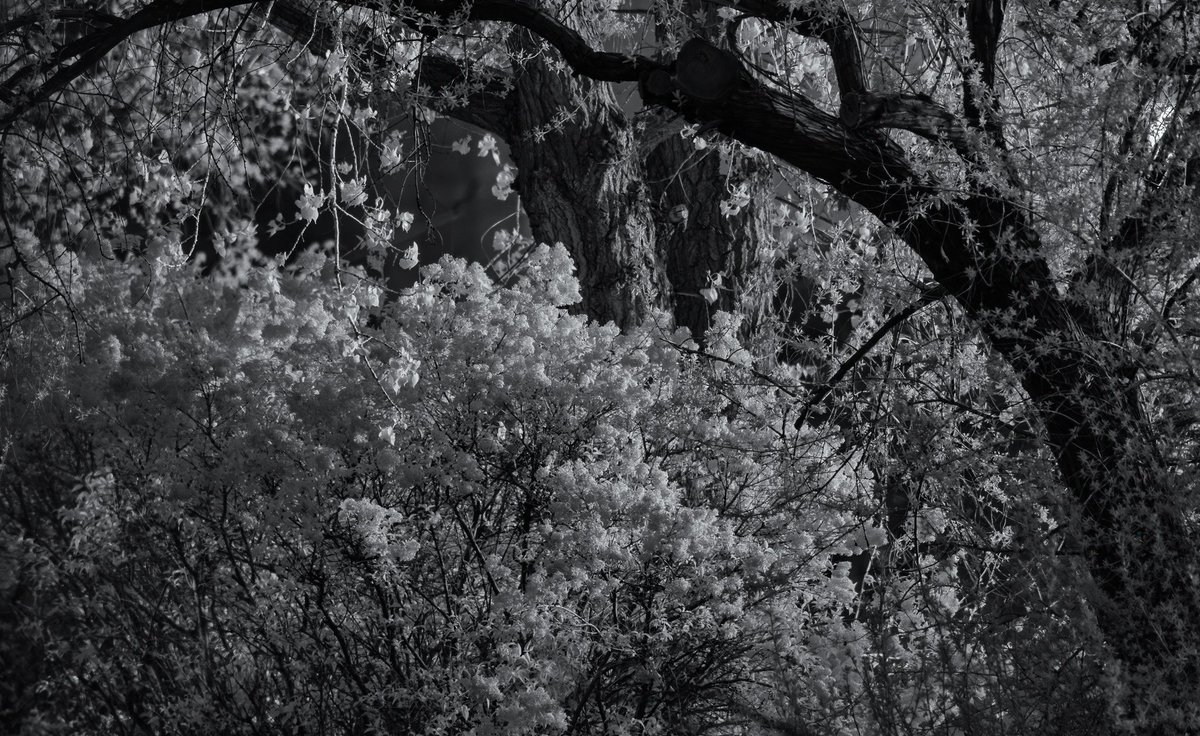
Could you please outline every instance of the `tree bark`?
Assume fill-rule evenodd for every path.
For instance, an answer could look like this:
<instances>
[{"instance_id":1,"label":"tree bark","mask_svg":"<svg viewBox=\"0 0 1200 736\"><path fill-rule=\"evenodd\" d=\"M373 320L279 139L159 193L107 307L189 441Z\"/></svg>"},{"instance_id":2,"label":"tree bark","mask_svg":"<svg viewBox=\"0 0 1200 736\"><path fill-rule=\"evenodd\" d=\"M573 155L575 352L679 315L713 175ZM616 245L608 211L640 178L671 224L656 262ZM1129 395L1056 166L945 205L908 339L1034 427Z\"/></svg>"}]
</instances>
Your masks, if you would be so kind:
<instances>
[{"instance_id":1,"label":"tree bark","mask_svg":"<svg viewBox=\"0 0 1200 736\"><path fill-rule=\"evenodd\" d=\"M898 146L877 132L850 131L803 97L785 95L764 86L746 72L721 100L698 100L677 95L656 97L643 85L644 99L679 111L691 122L716 125L723 134L776 156L828 183L894 228L987 336L993 348L1012 366L1039 412L1065 484L1075 498L1090 542L1086 555L1099 591L1096 614L1102 632L1125 667L1130 690L1122 708L1131 721L1152 724L1152 733L1168 733L1200 723L1200 652L1200 605L1197 558L1183 518L1182 498L1175 496L1136 396L1136 365L1126 351L1107 339L1095 314L1076 301L1062 296L1040 256L1040 240L1019 206L984 188L948 203L936 183L913 172Z\"/></svg>"},{"instance_id":2,"label":"tree bark","mask_svg":"<svg viewBox=\"0 0 1200 736\"><path fill-rule=\"evenodd\" d=\"M612 321L624 330L642 321L653 306L665 306L669 293L655 244L654 218L639 159L636 135L607 86L554 69L542 54L514 69L514 87L510 99L513 136L508 140L519 170L518 187L536 239L546 242L564 242L574 259L583 297L582 311L600 322Z\"/></svg>"},{"instance_id":3,"label":"tree bark","mask_svg":"<svg viewBox=\"0 0 1200 736\"><path fill-rule=\"evenodd\" d=\"M693 142L673 134L653 149L646 161L646 180L658 213L658 248L664 259L665 272L673 293L673 310L676 324L688 328L696 341L702 343L715 311L753 310L747 290L760 246L773 239L767 220L770 185L767 175L752 163L742 162L723 174L721 158L716 149L697 150ZM721 212L721 203L730 197L726 183L745 183L751 199L739 212L728 215Z\"/></svg>"}]
</instances>

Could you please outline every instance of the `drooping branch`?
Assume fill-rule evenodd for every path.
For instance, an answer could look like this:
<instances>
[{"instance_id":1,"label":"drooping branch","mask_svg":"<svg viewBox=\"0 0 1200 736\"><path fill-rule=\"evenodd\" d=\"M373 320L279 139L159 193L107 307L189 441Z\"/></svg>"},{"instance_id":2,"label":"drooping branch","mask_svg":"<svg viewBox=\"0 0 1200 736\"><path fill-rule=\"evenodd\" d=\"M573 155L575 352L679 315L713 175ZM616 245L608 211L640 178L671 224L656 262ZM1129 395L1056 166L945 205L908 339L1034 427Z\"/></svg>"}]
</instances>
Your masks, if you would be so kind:
<instances>
[{"instance_id":1,"label":"drooping branch","mask_svg":"<svg viewBox=\"0 0 1200 736\"><path fill-rule=\"evenodd\" d=\"M446 113L459 120L474 125L506 138L510 135L506 86L495 79L472 84L471 70L460 61L437 54L426 54L420 60L419 72L414 82L436 93L461 86L467 90L466 104ZM324 14L320 6L313 6L300 0L275 0L262 8L269 22L318 56L334 51L339 41L339 34L331 18ZM341 28L341 44L355 55L357 73L367 79L373 79L393 64L390 42L365 25ZM416 31L422 30L414 18L409 21Z\"/></svg>"},{"instance_id":2,"label":"drooping branch","mask_svg":"<svg viewBox=\"0 0 1200 736\"><path fill-rule=\"evenodd\" d=\"M6 79L0 82L0 100L8 100L8 109L0 108L0 130L6 128L32 108L48 100L94 66L119 44L137 32L165 25L203 13L245 5L247 0L187 0L183 3L172 0L160 0L144 7L126 19L84 36L65 46L47 59L34 61L17 70Z\"/></svg>"}]
</instances>

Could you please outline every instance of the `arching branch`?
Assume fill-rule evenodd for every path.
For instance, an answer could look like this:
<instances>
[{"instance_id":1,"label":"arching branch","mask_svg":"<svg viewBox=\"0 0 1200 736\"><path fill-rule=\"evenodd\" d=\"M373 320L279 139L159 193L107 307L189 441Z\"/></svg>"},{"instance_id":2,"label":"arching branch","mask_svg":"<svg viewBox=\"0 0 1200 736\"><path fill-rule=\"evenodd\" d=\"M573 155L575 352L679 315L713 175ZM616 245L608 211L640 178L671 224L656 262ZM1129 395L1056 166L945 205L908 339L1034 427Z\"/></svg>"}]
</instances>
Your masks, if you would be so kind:
<instances>
[{"instance_id":1,"label":"arching branch","mask_svg":"<svg viewBox=\"0 0 1200 736\"><path fill-rule=\"evenodd\" d=\"M812 410L828 397L840 383L874 348L880 341L901 324L930 304L945 296L944 291L937 285L924 289L919 299L895 314L887 320L849 357L841 365L829 379L815 391L804 407L795 423L797 429L805 424Z\"/></svg>"},{"instance_id":2,"label":"arching branch","mask_svg":"<svg viewBox=\"0 0 1200 736\"><path fill-rule=\"evenodd\" d=\"M907 95L891 93L863 93L846 95L842 99L839 116L843 125L852 130L874 128L895 128L909 131L935 143L947 143L964 158L971 156L967 131L955 115L936 103L932 98L922 95Z\"/></svg>"},{"instance_id":3,"label":"arching branch","mask_svg":"<svg viewBox=\"0 0 1200 736\"><path fill-rule=\"evenodd\" d=\"M65 46L47 59L33 61L0 82L0 100L8 100L7 110L0 106L0 130L5 129L32 108L48 100L94 66L124 40L141 31L165 25L203 13L246 5L245 0L160 0L144 7L126 19L84 36Z\"/></svg>"}]
</instances>

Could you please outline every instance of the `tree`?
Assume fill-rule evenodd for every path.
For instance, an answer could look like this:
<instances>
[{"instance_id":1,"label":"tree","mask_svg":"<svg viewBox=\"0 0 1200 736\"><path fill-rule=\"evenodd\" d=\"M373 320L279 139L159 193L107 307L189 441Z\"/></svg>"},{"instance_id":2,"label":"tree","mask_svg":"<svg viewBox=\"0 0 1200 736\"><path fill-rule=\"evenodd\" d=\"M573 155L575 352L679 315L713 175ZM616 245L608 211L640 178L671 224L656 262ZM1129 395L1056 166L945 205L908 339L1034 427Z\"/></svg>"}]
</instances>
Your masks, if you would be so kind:
<instances>
[{"instance_id":1,"label":"tree","mask_svg":"<svg viewBox=\"0 0 1200 736\"><path fill-rule=\"evenodd\" d=\"M396 116L454 115L507 141L519 176L503 171L497 194L518 190L536 241L565 243L578 270L582 312L635 334L665 306L701 343L689 348L794 404L787 432L842 438L872 475L873 515L888 529L888 558L855 557L859 610L852 616L879 638L866 691L880 730L914 725L894 680L892 590L925 577L928 556L979 582L970 597L992 616L1014 611L1041 631L1024 643L1031 658L1065 620L1082 657L1078 692L1108 692L1119 724L1146 733L1188 732L1198 726L1200 603L1194 535L1193 281L1195 51L1186 30L1195 16L1187 4L969 2L877 7L747 0L625 8L596 4L559 8L512 0L446 4L176 2L94 9L53 6L9 18L3 99L10 302L14 321L73 295L74 261L59 245L143 254L152 286L160 250L210 233L252 255L241 201L253 185L271 186L290 166L268 155L237 165L260 131L268 148L298 120L309 121L312 152L290 167L303 221L331 208L362 223L368 272L400 256L389 240L399 220L367 195L379 166L420 161L420 126L410 155L387 127ZM898 646L918 661L940 647L947 661L963 661L973 625L922 599L921 614L958 633L921 647L908 629ZM158 140L177 152L135 197L119 143ZM155 87L135 63L150 48L179 54L178 75ZM315 53L273 66L264 18ZM973 719L970 677L943 688L963 724ZM149 93L183 123L166 129L137 95ZM782 728L817 712L805 704L757 725ZM1034 598L1074 575L1087 578L1039 609ZM632 113L616 103L612 84L635 90L643 109ZM336 282L347 289L341 266L354 243L333 241ZM518 241L506 254L514 279L532 245ZM87 225L79 202L119 203L130 215L92 210ZM938 502L956 510L956 526L929 521ZM1061 672L1074 653L1052 647L1045 664ZM997 673L1013 641L992 636ZM177 168L205 174L201 198ZM969 450L974 468L946 460L954 447ZM996 692L1037 691L1011 677ZM177 102L198 96L202 106L177 110ZM1076 552L1081 565L1047 553ZM899 668L919 684L925 670Z\"/></svg>"}]
</instances>

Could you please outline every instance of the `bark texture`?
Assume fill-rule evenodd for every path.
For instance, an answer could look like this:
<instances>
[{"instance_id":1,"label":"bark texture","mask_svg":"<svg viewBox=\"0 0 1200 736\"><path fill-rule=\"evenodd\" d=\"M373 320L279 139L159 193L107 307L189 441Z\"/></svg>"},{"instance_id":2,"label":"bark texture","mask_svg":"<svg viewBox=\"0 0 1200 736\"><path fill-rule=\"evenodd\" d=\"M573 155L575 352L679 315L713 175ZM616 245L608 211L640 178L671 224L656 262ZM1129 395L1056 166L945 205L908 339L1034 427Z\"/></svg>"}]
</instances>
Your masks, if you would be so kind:
<instances>
[{"instance_id":1,"label":"bark texture","mask_svg":"<svg viewBox=\"0 0 1200 736\"><path fill-rule=\"evenodd\" d=\"M519 169L519 190L537 241L565 243L574 258L583 296L582 311L601 322L613 321L624 330L642 320L652 306L660 305L669 293L656 252L653 213L640 164L635 133L607 86L552 68L542 56L516 68L510 101L514 134L509 142Z\"/></svg>"},{"instance_id":2,"label":"bark texture","mask_svg":"<svg viewBox=\"0 0 1200 736\"><path fill-rule=\"evenodd\" d=\"M697 150L692 141L673 134L653 149L646 161L647 182L659 215L658 246L663 255L666 275L673 291L673 309L676 325L687 327L700 343L716 310L731 311L745 305L746 284L755 263L757 248L772 237L766 220L770 190L765 175L752 164L738 166L722 175L720 154L712 149ZM750 202L737 213L727 216L721 212L721 203L729 197L727 184L745 183L751 195Z\"/></svg>"}]
</instances>

